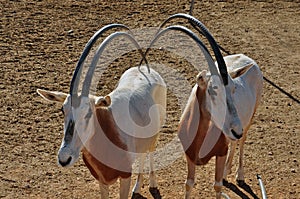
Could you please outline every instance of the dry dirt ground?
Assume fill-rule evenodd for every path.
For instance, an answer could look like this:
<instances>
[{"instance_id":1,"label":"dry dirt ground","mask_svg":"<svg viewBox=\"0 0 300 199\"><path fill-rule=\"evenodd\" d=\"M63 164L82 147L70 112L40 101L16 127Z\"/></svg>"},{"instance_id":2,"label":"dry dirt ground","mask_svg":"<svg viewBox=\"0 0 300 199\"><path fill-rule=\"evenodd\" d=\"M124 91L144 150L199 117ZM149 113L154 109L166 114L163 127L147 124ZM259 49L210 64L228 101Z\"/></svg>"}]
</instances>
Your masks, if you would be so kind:
<instances>
[{"instance_id":1,"label":"dry dirt ground","mask_svg":"<svg viewBox=\"0 0 300 199\"><path fill-rule=\"evenodd\" d=\"M98 29L109 23L123 23L132 28L157 27L167 16L179 12L187 13L189 9L189 1L164 0L126 1L48 0L33 1L29 0L0 0L0 65L0 104L0 143L1 154L0 163L0 198L100 198L98 185L80 159L73 167L67 169L57 166L57 152L61 143L63 128L63 117L60 111L60 105L44 102L36 93L37 87L68 92L69 83L75 66L85 44ZM299 73L300 69L300 0L256 1L247 1L196 1L194 13L196 17L203 21L223 47L231 52L245 53L257 61L266 77L299 99L300 95ZM265 83L262 103L258 109L248 136L245 149L245 172L246 182L257 197L262 198L255 174L261 174L269 197L273 199L300 199L300 134L300 118L299 105L270 85ZM183 198L186 173L185 158L182 156L171 165L158 171L158 182L163 198ZM197 168L197 180L192 198L213 198L214 192L212 185L214 180L214 159L208 165ZM171 100L168 104L169 123L164 127L160 141L168 140L168 137L176 136L177 123L180 112ZM240 191L236 193L230 189L224 190L232 198L254 198L242 188L236 188ZM120 71L115 68L109 76L116 80L120 75ZM117 184L111 187L112 198L117 198ZM182 71L192 79L197 72ZM146 178L143 194L149 197ZM116 85L107 83L105 89L110 90ZM234 175L229 176L229 182L235 184Z\"/></svg>"}]
</instances>

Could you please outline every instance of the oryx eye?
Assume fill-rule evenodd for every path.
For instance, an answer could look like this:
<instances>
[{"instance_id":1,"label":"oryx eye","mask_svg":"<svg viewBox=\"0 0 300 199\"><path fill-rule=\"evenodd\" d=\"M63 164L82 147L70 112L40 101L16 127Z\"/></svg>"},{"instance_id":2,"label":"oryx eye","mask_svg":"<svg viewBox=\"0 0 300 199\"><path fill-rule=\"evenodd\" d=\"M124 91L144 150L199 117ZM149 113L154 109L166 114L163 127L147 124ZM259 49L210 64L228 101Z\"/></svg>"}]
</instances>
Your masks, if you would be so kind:
<instances>
[{"instance_id":1,"label":"oryx eye","mask_svg":"<svg viewBox=\"0 0 300 199\"><path fill-rule=\"evenodd\" d=\"M212 95L217 96L217 92L215 90L219 89L217 88L219 87L210 85L208 89L208 91L209 95L213 97L214 96Z\"/></svg>"},{"instance_id":2,"label":"oryx eye","mask_svg":"<svg viewBox=\"0 0 300 199\"><path fill-rule=\"evenodd\" d=\"M87 119L87 120L91 118L92 114L92 110L90 108L87 114L86 113L85 119Z\"/></svg>"}]
</instances>

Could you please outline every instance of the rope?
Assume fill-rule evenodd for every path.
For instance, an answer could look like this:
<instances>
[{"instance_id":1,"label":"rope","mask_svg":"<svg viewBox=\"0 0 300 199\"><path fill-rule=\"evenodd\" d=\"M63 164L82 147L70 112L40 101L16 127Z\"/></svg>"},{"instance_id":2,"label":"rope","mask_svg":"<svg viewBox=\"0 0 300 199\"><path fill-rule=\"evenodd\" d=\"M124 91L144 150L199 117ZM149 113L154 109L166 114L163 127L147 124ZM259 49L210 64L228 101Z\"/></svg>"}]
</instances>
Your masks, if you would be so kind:
<instances>
[{"instance_id":1,"label":"rope","mask_svg":"<svg viewBox=\"0 0 300 199\"><path fill-rule=\"evenodd\" d=\"M272 86L279 90L280 92L284 94L291 99L297 103L300 104L300 100L293 96L293 95L286 91L282 88L280 87L272 81L267 78L268 77L263 76L263 79ZM231 51L228 51L221 46L219 44L218 46L222 52L223 51L226 55L231 55L233 54L229 52ZM191 3L189 13L192 17L193 16L194 0L191 0ZM192 23L190 24L193 26L195 26Z\"/></svg>"}]
</instances>

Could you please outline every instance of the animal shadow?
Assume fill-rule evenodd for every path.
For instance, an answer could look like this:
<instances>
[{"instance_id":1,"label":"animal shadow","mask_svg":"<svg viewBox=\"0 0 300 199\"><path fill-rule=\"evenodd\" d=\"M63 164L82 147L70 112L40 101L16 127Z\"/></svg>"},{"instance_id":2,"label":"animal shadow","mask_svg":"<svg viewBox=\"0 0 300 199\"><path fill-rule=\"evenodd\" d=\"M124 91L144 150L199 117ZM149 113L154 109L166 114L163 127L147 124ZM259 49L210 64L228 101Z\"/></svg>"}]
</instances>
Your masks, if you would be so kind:
<instances>
[{"instance_id":1,"label":"animal shadow","mask_svg":"<svg viewBox=\"0 0 300 199\"><path fill-rule=\"evenodd\" d=\"M249 185L244 181L237 181L238 187L236 185L225 180L223 180L223 184L224 186L232 191L243 199L250 199L244 192L239 189L239 187L248 193L255 199L259 199L259 198L253 191Z\"/></svg>"}]
</instances>

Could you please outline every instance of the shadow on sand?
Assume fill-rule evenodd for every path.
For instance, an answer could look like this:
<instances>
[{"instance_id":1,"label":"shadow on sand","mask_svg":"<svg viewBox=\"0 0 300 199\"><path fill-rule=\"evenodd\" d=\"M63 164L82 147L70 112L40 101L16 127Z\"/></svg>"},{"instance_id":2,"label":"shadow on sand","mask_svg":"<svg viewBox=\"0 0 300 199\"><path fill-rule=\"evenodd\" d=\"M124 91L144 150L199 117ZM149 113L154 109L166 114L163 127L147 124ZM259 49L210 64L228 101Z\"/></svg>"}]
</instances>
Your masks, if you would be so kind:
<instances>
[{"instance_id":1,"label":"shadow on sand","mask_svg":"<svg viewBox=\"0 0 300 199\"><path fill-rule=\"evenodd\" d=\"M228 189L229 189L235 193L235 194L239 196L243 199L250 199L242 190L246 191L249 194L255 199L259 199L259 198L253 191L249 185L244 181L239 181L237 182L238 186L225 180L223 180L223 185Z\"/></svg>"}]
</instances>

